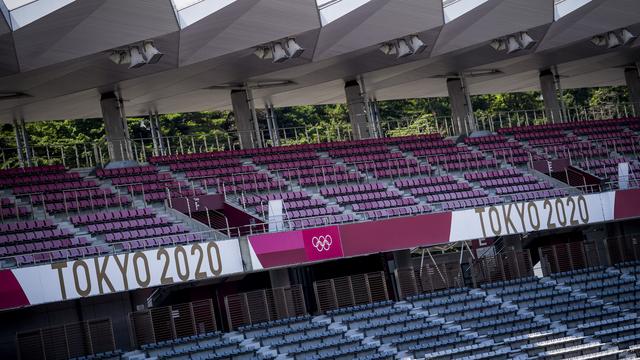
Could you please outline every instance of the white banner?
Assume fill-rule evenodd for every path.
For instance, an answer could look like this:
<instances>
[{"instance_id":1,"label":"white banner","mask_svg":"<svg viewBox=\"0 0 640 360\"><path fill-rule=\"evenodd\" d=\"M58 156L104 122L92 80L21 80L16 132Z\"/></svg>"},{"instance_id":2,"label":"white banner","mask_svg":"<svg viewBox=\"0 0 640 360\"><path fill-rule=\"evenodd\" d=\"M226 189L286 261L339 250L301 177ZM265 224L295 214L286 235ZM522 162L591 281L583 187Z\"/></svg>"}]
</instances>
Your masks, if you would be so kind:
<instances>
[{"instance_id":1,"label":"white banner","mask_svg":"<svg viewBox=\"0 0 640 360\"><path fill-rule=\"evenodd\" d=\"M284 216L283 214L284 204L283 200L280 199L276 200L268 200L268 212L269 232L284 231Z\"/></svg>"},{"instance_id":2,"label":"white banner","mask_svg":"<svg viewBox=\"0 0 640 360\"><path fill-rule=\"evenodd\" d=\"M11 270L22 288L31 305L98 295L204 279L242 272L243 266L238 239L230 240L214 241L117 254L95 257Z\"/></svg>"},{"instance_id":3,"label":"white banner","mask_svg":"<svg viewBox=\"0 0 640 360\"><path fill-rule=\"evenodd\" d=\"M570 196L558 198L515 203L508 203L453 212L449 241L457 241L525 233L542 230L550 230L563 227L576 226L612 220L614 216L614 209L615 191L605 193Z\"/></svg>"},{"instance_id":4,"label":"white banner","mask_svg":"<svg viewBox=\"0 0 640 360\"><path fill-rule=\"evenodd\" d=\"M629 183L630 167L628 162L618 163L618 173L619 189L624 190L629 188Z\"/></svg>"}]
</instances>

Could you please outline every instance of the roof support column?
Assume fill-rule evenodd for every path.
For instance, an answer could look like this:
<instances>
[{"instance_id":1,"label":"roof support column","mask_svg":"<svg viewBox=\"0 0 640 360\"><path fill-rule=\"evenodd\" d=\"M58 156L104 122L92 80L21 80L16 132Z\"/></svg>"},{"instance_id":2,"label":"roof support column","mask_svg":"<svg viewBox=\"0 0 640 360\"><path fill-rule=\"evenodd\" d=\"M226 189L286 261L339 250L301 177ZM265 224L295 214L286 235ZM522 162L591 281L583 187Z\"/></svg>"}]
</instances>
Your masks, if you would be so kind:
<instances>
[{"instance_id":1,"label":"roof support column","mask_svg":"<svg viewBox=\"0 0 640 360\"><path fill-rule=\"evenodd\" d=\"M249 97L247 90L231 90L231 98L234 116L241 149L261 148L261 140L258 136L259 134L258 129L257 119L254 118L255 114L255 110L252 105L252 101Z\"/></svg>"},{"instance_id":2,"label":"roof support column","mask_svg":"<svg viewBox=\"0 0 640 360\"><path fill-rule=\"evenodd\" d=\"M122 103L113 92L109 92L102 95L100 102L110 158L111 162L129 161L133 159L133 155L126 118L124 114Z\"/></svg>"},{"instance_id":3,"label":"roof support column","mask_svg":"<svg viewBox=\"0 0 640 360\"><path fill-rule=\"evenodd\" d=\"M254 128L257 146L263 149L264 145L264 137L261 132L256 111L254 98L253 93L251 89L247 89L247 93L249 101L249 106L251 111L252 121Z\"/></svg>"},{"instance_id":4,"label":"roof support column","mask_svg":"<svg viewBox=\"0 0 640 360\"><path fill-rule=\"evenodd\" d=\"M362 93L358 81L354 80L350 80L345 83L345 94L347 102L350 123L351 123L353 139L364 139L372 137L369 125L367 106L364 95Z\"/></svg>"},{"instance_id":5,"label":"roof support column","mask_svg":"<svg viewBox=\"0 0 640 360\"><path fill-rule=\"evenodd\" d=\"M633 68L626 68L624 73L626 82L629 92L629 99L632 104L633 114L635 116L640 116L640 78L639 74L640 70L637 65Z\"/></svg>"},{"instance_id":6,"label":"roof support column","mask_svg":"<svg viewBox=\"0 0 640 360\"><path fill-rule=\"evenodd\" d=\"M555 78L553 73L549 68L541 71L539 76L540 82L540 87L543 98L545 109L545 114L551 123L559 123L563 122L563 118L560 103L557 95Z\"/></svg>"},{"instance_id":7,"label":"roof support column","mask_svg":"<svg viewBox=\"0 0 640 360\"><path fill-rule=\"evenodd\" d=\"M288 268L280 268L282 269L269 270L269 275L271 283L271 287L274 288L285 287L289 287L291 283L290 281L289 270Z\"/></svg>"},{"instance_id":8,"label":"roof support column","mask_svg":"<svg viewBox=\"0 0 640 360\"><path fill-rule=\"evenodd\" d=\"M405 249L407 250L398 250L393 252L393 258L396 265L396 268L401 269L410 268L413 266L412 261L411 250Z\"/></svg>"},{"instance_id":9,"label":"roof support column","mask_svg":"<svg viewBox=\"0 0 640 360\"><path fill-rule=\"evenodd\" d=\"M13 124L15 136L16 146L16 150L18 159L20 166L21 167L25 167L25 162L23 156L23 148L22 139L19 126L18 127L18 123L15 118L14 120L13 118Z\"/></svg>"},{"instance_id":10,"label":"roof support column","mask_svg":"<svg viewBox=\"0 0 640 360\"><path fill-rule=\"evenodd\" d=\"M469 94L462 77L460 77L447 79L447 86L451 110L452 124L453 135L467 135L475 131L477 127Z\"/></svg>"},{"instance_id":11,"label":"roof support column","mask_svg":"<svg viewBox=\"0 0 640 360\"><path fill-rule=\"evenodd\" d=\"M156 156L160 155L159 152L159 148L157 139L157 135L155 123L152 111L149 111L148 115L149 119L150 126L150 130L153 146L153 155Z\"/></svg>"},{"instance_id":12,"label":"roof support column","mask_svg":"<svg viewBox=\"0 0 640 360\"><path fill-rule=\"evenodd\" d=\"M32 157L31 159L32 153L30 143L29 136L24 119L25 118L21 118L20 123L20 127L22 136L23 144L24 151L27 165L29 166L33 166Z\"/></svg>"},{"instance_id":13,"label":"roof support column","mask_svg":"<svg viewBox=\"0 0 640 360\"><path fill-rule=\"evenodd\" d=\"M164 156L166 152L164 144L163 136L161 131L161 127L159 121L159 115L157 109L155 112L153 121L155 121L155 126L156 136L159 148L159 154Z\"/></svg>"},{"instance_id":14,"label":"roof support column","mask_svg":"<svg viewBox=\"0 0 640 360\"><path fill-rule=\"evenodd\" d=\"M369 107L370 120L371 124L371 129L375 138L381 138L385 135L382 133L380 119L380 114L378 104L376 99L370 99L368 103Z\"/></svg>"},{"instance_id":15,"label":"roof support column","mask_svg":"<svg viewBox=\"0 0 640 360\"><path fill-rule=\"evenodd\" d=\"M275 111L273 104L266 105L267 121L271 140L273 146L280 146L279 132L279 128L277 122Z\"/></svg>"}]
</instances>

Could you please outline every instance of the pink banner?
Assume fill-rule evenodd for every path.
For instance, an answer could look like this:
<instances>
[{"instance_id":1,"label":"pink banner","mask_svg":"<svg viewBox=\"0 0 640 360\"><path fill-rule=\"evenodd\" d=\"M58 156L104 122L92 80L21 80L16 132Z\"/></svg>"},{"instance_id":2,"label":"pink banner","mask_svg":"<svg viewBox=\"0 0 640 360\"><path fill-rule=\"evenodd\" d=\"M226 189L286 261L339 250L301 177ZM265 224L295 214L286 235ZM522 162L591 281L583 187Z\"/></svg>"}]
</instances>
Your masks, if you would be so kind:
<instances>
[{"instance_id":1,"label":"pink banner","mask_svg":"<svg viewBox=\"0 0 640 360\"><path fill-rule=\"evenodd\" d=\"M628 218L632 218L640 216L640 190L636 189L631 190L622 190L616 191L615 195L614 218L616 220Z\"/></svg>"},{"instance_id":2,"label":"pink banner","mask_svg":"<svg viewBox=\"0 0 640 360\"><path fill-rule=\"evenodd\" d=\"M331 227L315 228L302 231L307 258L310 261L316 261L343 257L343 252L340 234L340 229L336 225Z\"/></svg>"},{"instance_id":3,"label":"pink banner","mask_svg":"<svg viewBox=\"0 0 640 360\"><path fill-rule=\"evenodd\" d=\"M13 274L11 270L2 270L0 273L0 309L4 309L15 308L30 305L30 303L21 285Z\"/></svg>"},{"instance_id":4,"label":"pink banner","mask_svg":"<svg viewBox=\"0 0 640 360\"><path fill-rule=\"evenodd\" d=\"M342 225L340 228L344 253L345 257L411 248L431 244L445 243L449 241L451 222L451 212L441 213L420 215L416 216L395 218L374 222L368 222Z\"/></svg>"},{"instance_id":5,"label":"pink banner","mask_svg":"<svg viewBox=\"0 0 640 360\"><path fill-rule=\"evenodd\" d=\"M396 218L373 222L367 222L325 227L279 233L265 234L250 236L249 241L252 251L252 258L254 269L270 268L331 259L404 249L431 244L445 243L449 241L451 222L451 212Z\"/></svg>"},{"instance_id":6,"label":"pink banner","mask_svg":"<svg viewBox=\"0 0 640 360\"><path fill-rule=\"evenodd\" d=\"M331 226L311 229L286 232L265 234L250 236L248 238L252 253L252 260L254 269L269 268L330 259L339 258L343 256L340 232L338 226Z\"/></svg>"}]
</instances>

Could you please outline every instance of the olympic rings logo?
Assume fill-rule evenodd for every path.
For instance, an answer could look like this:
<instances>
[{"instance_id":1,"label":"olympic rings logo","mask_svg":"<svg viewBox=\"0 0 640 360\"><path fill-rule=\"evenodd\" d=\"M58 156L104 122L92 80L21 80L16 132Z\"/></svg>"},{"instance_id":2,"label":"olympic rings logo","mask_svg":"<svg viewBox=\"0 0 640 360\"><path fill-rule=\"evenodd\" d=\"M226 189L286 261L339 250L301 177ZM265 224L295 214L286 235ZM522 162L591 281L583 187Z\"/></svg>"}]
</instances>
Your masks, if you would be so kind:
<instances>
[{"instance_id":1,"label":"olympic rings logo","mask_svg":"<svg viewBox=\"0 0 640 360\"><path fill-rule=\"evenodd\" d=\"M331 236L329 235L324 235L320 236L314 236L311 241L312 246L315 247L318 252L327 251L329 250L331 246L333 241Z\"/></svg>"}]
</instances>

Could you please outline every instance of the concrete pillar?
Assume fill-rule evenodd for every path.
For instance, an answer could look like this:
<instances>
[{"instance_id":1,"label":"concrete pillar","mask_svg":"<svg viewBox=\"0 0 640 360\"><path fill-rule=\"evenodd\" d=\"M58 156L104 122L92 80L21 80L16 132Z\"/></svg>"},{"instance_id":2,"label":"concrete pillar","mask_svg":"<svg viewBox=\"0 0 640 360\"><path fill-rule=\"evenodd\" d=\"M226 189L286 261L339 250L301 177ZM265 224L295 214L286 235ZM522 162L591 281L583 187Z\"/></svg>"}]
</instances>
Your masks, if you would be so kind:
<instances>
[{"instance_id":1,"label":"concrete pillar","mask_svg":"<svg viewBox=\"0 0 640 360\"><path fill-rule=\"evenodd\" d=\"M456 135L468 135L476 129L475 120L469 97L463 81L461 78L449 78L447 81L447 86L451 110L453 134Z\"/></svg>"},{"instance_id":2,"label":"concrete pillar","mask_svg":"<svg viewBox=\"0 0 640 360\"><path fill-rule=\"evenodd\" d=\"M372 137L370 132L367 108L365 98L361 92L359 83L355 80L345 82L345 92L350 121L352 129L353 139L364 139Z\"/></svg>"},{"instance_id":3,"label":"concrete pillar","mask_svg":"<svg viewBox=\"0 0 640 360\"><path fill-rule=\"evenodd\" d=\"M285 287L289 287L291 283L290 282L289 272L287 268L271 270L270 269L269 274L272 288Z\"/></svg>"},{"instance_id":4,"label":"concrete pillar","mask_svg":"<svg viewBox=\"0 0 640 360\"><path fill-rule=\"evenodd\" d=\"M279 146L280 144L279 140L278 127L274 108L272 104L267 104L265 107L266 118L270 137L273 146Z\"/></svg>"},{"instance_id":5,"label":"concrete pillar","mask_svg":"<svg viewBox=\"0 0 640 360\"><path fill-rule=\"evenodd\" d=\"M523 241L520 235L514 235L510 236L507 236L503 237L503 243L505 248L513 249L517 251L521 251L522 249L522 241Z\"/></svg>"},{"instance_id":6,"label":"concrete pillar","mask_svg":"<svg viewBox=\"0 0 640 360\"><path fill-rule=\"evenodd\" d=\"M166 150L165 149L164 142L163 138L159 121L159 115L156 109L154 116L155 128L156 134L156 138L158 143L159 151L160 155L165 155Z\"/></svg>"},{"instance_id":7,"label":"concrete pillar","mask_svg":"<svg viewBox=\"0 0 640 360\"><path fill-rule=\"evenodd\" d=\"M626 82L629 92L629 99L632 104L633 110L635 116L640 116L640 80L639 71L637 67L635 68L626 68L624 73Z\"/></svg>"},{"instance_id":8,"label":"concrete pillar","mask_svg":"<svg viewBox=\"0 0 640 360\"><path fill-rule=\"evenodd\" d=\"M557 94L555 81L553 72L549 69L541 70L539 77L540 81L540 87L543 98L545 108L545 112L547 117L551 123L558 123L563 122L561 107Z\"/></svg>"},{"instance_id":9,"label":"concrete pillar","mask_svg":"<svg viewBox=\"0 0 640 360\"><path fill-rule=\"evenodd\" d=\"M109 92L102 95L100 102L105 130L107 140L109 144L109 153L111 162L116 162L132 160L132 154L127 121L121 103L118 98L113 92Z\"/></svg>"},{"instance_id":10,"label":"concrete pillar","mask_svg":"<svg viewBox=\"0 0 640 360\"><path fill-rule=\"evenodd\" d=\"M269 109L270 117L274 139L274 145L276 146L280 146L280 140L279 127L276 115L274 106L272 104Z\"/></svg>"},{"instance_id":11,"label":"concrete pillar","mask_svg":"<svg viewBox=\"0 0 640 360\"><path fill-rule=\"evenodd\" d=\"M265 112L268 131L269 137L271 140L272 146L276 146L275 143L276 143L271 117L271 109L269 104L265 104ZM265 143L265 148L267 145L265 141Z\"/></svg>"},{"instance_id":12,"label":"concrete pillar","mask_svg":"<svg viewBox=\"0 0 640 360\"><path fill-rule=\"evenodd\" d=\"M22 138L19 126L17 121L14 118L13 123L14 131L15 135L16 147L16 151L20 166L20 167L24 167L25 165L23 154Z\"/></svg>"},{"instance_id":13,"label":"concrete pillar","mask_svg":"<svg viewBox=\"0 0 640 360\"><path fill-rule=\"evenodd\" d=\"M399 250L393 252L393 256L395 264L397 269L403 269L412 267L412 260L411 251L409 250Z\"/></svg>"},{"instance_id":14,"label":"concrete pillar","mask_svg":"<svg viewBox=\"0 0 640 360\"><path fill-rule=\"evenodd\" d=\"M153 146L153 155L156 156L160 155L159 150L159 148L157 138L157 133L155 127L155 121L153 115L153 114L150 110L148 115L150 128L150 132L152 140Z\"/></svg>"},{"instance_id":15,"label":"concrete pillar","mask_svg":"<svg viewBox=\"0 0 640 360\"><path fill-rule=\"evenodd\" d=\"M370 99L369 104L370 121L373 134L374 138L380 138L384 137L381 126L380 113L377 101L376 99Z\"/></svg>"},{"instance_id":16,"label":"concrete pillar","mask_svg":"<svg viewBox=\"0 0 640 360\"><path fill-rule=\"evenodd\" d=\"M244 149L257 148L258 144L253 133L254 131L252 124L253 120L251 107L250 106L248 94L246 90L231 90L231 98L233 110L241 148Z\"/></svg>"},{"instance_id":17,"label":"concrete pillar","mask_svg":"<svg viewBox=\"0 0 640 360\"><path fill-rule=\"evenodd\" d=\"M24 119L22 118L20 121L20 126L22 135L24 151L25 152L26 162L28 166L33 166L34 164L32 161L32 150L30 144L30 139L26 126Z\"/></svg>"}]
</instances>

